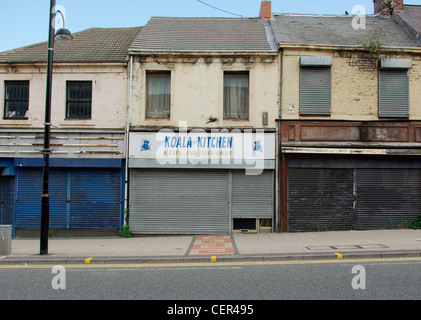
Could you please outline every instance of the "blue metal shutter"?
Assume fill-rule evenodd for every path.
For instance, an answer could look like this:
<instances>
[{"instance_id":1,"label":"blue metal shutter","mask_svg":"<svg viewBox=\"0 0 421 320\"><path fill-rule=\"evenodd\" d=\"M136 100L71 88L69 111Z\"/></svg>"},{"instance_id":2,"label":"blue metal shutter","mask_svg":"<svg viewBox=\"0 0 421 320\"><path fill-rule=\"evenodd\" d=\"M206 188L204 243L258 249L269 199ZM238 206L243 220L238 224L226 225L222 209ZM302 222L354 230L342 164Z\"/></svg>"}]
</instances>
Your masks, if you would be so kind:
<instances>
[{"instance_id":1,"label":"blue metal shutter","mask_svg":"<svg viewBox=\"0 0 421 320\"><path fill-rule=\"evenodd\" d=\"M75 170L71 172L70 205L70 228L94 228L113 229L120 228L122 224L121 217L121 170L101 170L92 169L88 170Z\"/></svg>"},{"instance_id":2,"label":"blue metal shutter","mask_svg":"<svg viewBox=\"0 0 421 320\"><path fill-rule=\"evenodd\" d=\"M4 194L3 196L4 188L4 182L3 177L0 177L0 225L2 225L7 224L3 221L5 221L4 216Z\"/></svg>"},{"instance_id":3,"label":"blue metal shutter","mask_svg":"<svg viewBox=\"0 0 421 320\"><path fill-rule=\"evenodd\" d=\"M17 223L16 227L40 227L41 207L42 185L42 169L31 168L19 169L18 180ZM63 171L56 171L50 170L49 192L50 200L50 227L59 228L66 228L66 218L67 214L66 210L67 202L67 172Z\"/></svg>"},{"instance_id":4,"label":"blue metal shutter","mask_svg":"<svg viewBox=\"0 0 421 320\"><path fill-rule=\"evenodd\" d=\"M17 204L16 227L40 227L40 214L41 206L42 184L42 171L38 169L28 169L19 169L18 174L18 195Z\"/></svg>"},{"instance_id":5,"label":"blue metal shutter","mask_svg":"<svg viewBox=\"0 0 421 320\"><path fill-rule=\"evenodd\" d=\"M330 115L331 107L331 67L300 67L300 114L305 115Z\"/></svg>"},{"instance_id":6,"label":"blue metal shutter","mask_svg":"<svg viewBox=\"0 0 421 320\"><path fill-rule=\"evenodd\" d=\"M379 70L379 117L409 117L409 95L408 70Z\"/></svg>"},{"instance_id":7,"label":"blue metal shutter","mask_svg":"<svg viewBox=\"0 0 421 320\"><path fill-rule=\"evenodd\" d=\"M15 183L14 177L0 177L0 202L1 200L0 207L0 224L7 225L12 225L14 216L14 187Z\"/></svg>"},{"instance_id":8,"label":"blue metal shutter","mask_svg":"<svg viewBox=\"0 0 421 320\"><path fill-rule=\"evenodd\" d=\"M68 175L68 171L62 170L51 170L50 173L49 191L50 201L50 227L55 228L67 228L67 193Z\"/></svg>"}]
</instances>

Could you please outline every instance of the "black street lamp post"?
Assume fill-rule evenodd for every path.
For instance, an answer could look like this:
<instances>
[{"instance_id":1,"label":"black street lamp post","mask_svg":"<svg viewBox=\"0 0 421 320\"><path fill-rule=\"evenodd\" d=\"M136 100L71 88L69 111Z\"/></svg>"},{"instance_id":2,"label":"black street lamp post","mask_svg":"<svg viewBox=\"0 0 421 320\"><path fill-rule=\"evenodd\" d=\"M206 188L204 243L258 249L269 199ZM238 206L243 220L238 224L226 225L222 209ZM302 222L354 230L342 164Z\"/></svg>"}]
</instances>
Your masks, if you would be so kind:
<instances>
[{"instance_id":1,"label":"black street lamp post","mask_svg":"<svg viewBox=\"0 0 421 320\"><path fill-rule=\"evenodd\" d=\"M48 44L47 69L46 92L45 121L44 126L44 148L42 152L44 157L43 164L43 188L41 202L41 223L40 246L40 254L44 255L48 254L49 217L50 206L49 197L49 159L51 151L50 148L50 138L51 116L51 103L52 81L53 66L54 46L54 39L56 35L58 38L67 39L71 39L71 33L65 29L64 20L64 15L63 18L63 29L60 29L55 36L55 32L55 17L57 12L56 7L56 0L50 0L50 7L49 33Z\"/></svg>"}]
</instances>

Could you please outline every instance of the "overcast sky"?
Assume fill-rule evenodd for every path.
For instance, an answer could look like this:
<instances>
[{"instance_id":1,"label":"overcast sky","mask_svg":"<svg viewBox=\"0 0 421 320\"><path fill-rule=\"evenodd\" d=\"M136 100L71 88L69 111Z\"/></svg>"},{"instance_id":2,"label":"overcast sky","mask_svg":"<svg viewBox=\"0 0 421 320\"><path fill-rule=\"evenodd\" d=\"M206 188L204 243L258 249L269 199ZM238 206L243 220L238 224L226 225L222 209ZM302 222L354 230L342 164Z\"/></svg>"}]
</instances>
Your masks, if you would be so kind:
<instances>
[{"instance_id":1,"label":"overcast sky","mask_svg":"<svg viewBox=\"0 0 421 320\"><path fill-rule=\"evenodd\" d=\"M132 27L145 25L152 16L189 17L258 17L261 0L117 0L57 0L57 4L66 14L66 27L73 33L94 27ZM0 0L1 5L0 16L0 52L48 40L49 9L50 0ZM272 11L280 13L327 14L344 14L347 10L351 15L353 6L360 5L365 6L367 14L373 14L373 0L272 0ZM421 0L405 0L405 4L421 5Z\"/></svg>"}]
</instances>

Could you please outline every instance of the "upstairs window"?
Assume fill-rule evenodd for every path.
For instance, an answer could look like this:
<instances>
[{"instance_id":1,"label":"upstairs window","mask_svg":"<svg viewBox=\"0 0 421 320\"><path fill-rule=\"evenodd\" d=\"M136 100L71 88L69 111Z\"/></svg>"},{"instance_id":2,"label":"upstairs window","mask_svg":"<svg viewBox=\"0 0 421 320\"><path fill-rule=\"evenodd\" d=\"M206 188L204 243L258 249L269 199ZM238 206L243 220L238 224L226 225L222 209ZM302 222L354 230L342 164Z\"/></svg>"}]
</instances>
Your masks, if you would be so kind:
<instances>
[{"instance_id":1,"label":"upstairs window","mask_svg":"<svg viewBox=\"0 0 421 320\"><path fill-rule=\"evenodd\" d=\"M165 71L153 72L149 71L146 75L146 118L170 118L171 87L171 71Z\"/></svg>"},{"instance_id":2,"label":"upstairs window","mask_svg":"<svg viewBox=\"0 0 421 320\"><path fill-rule=\"evenodd\" d=\"M409 117L409 89L408 70L379 70L379 117Z\"/></svg>"},{"instance_id":3,"label":"upstairs window","mask_svg":"<svg viewBox=\"0 0 421 320\"><path fill-rule=\"evenodd\" d=\"M234 119L247 120L249 116L249 72L224 72L224 108L223 113L224 119Z\"/></svg>"},{"instance_id":4,"label":"upstairs window","mask_svg":"<svg viewBox=\"0 0 421 320\"><path fill-rule=\"evenodd\" d=\"M92 105L92 81L67 81L67 87L66 110L66 120L82 120L91 119Z\"/></svg>"},{"instance_id":5,"label":"upstairs window","mask_svg":"<svg viewBox=\"0 0 421 320\"><path fill-rule=\"evenodd\" d=\"M331 73L332 57L316 57L309 56L307 57L301 57L300 78L300 115L330 115L331 111Z\"/></svg>"},{"instance_id":6,"label":"upstairs window","mask_svg":"<svg viewBox=\"0 0 421 320\"><path fill-rule=\"evenodd\" d=\"M27 115L29 103L29 81L5 81L5 86L4 119L27 119Z\"/></svg>"}]
</instances>

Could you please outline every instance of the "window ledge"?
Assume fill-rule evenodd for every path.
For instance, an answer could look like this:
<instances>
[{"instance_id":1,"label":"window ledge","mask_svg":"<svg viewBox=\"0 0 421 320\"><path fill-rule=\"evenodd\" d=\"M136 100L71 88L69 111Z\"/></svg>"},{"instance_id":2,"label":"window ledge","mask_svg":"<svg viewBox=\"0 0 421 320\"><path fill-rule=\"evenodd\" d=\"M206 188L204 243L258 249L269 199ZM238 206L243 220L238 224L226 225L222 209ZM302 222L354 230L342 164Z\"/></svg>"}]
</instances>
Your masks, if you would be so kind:
<instances>
[{"instance_id":1,"label":"window ledge","mask_svg":"<svg viewBox=\"0 0 421 320\"><path fill-rule=\"evenodd\" d=\"M3 126L31 126L32 124L33 123L29 120L22 119L18 119L2 118L4 119L0 119L0 125Z\"/></svg>"},{"instance_id":2,"label":"window ledge","mask_svg":"<svg viewBox=\"0 0 421 320\"><path fill-rule=\"evenodd\" d=\"M67 120L64 122L59 123L59 126L62 127L95 127L95 123L91 120Z\"/></svg>"}]
</instances>

